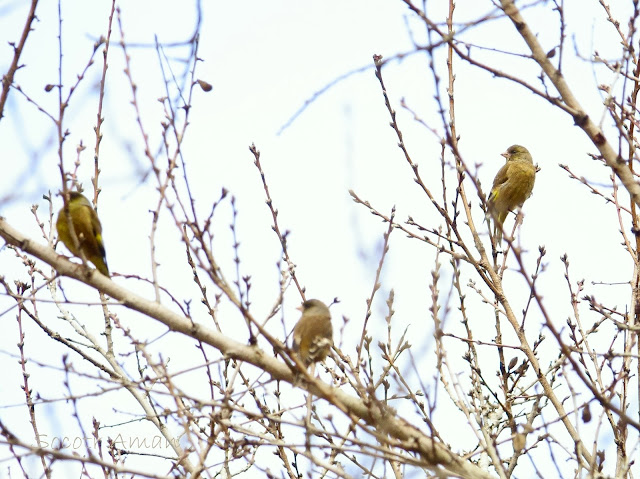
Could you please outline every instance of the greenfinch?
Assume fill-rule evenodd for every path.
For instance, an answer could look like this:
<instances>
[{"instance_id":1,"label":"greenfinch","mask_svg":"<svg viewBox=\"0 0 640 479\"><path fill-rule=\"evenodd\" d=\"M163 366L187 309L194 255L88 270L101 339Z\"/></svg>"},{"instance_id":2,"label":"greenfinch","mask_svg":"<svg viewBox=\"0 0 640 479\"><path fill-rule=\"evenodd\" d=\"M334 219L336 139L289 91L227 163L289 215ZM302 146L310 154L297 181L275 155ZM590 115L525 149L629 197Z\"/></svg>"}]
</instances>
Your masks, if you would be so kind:
<instances>
[{"instance_id":1,"label":"greenfinch","mask_svg":"<svg viewBox=\"0 0 640 479\"><path fill-rule=\"evenodd\" d=\"M533 163L531 154L525 147L518 145L511 145L503 155L507 161L498 172L494 180L488 200L488 206L489 212L494 221L494 233L497 243L501 242L504 222L509 212L516 208L521 207L530 196L533 190L537 168Z\"/></svg>"},{"instance_id":2,"label":"greenfinch","mask_svg":"<svg viewBox=\"0 0 640 479\"><path fill-rule=\"evenodd\" d=\"M59 211L56 224L58 236L74 256L81 257L80 250L85 258L93 263L102 274L109 277L109 270L106 261L105 250L102 237L102 227L96 212L87 198L78 192L69 192L68 211L77 241L76 244L70 232L68 219L64 207ZM75 248L77 243L80 248Z\"/></svg>"},{"instance_id":3,"label":"greenfinch","mask_svg":"<svg viewBox=\"0 0 640 479\"><path fill-rule=\"evenodd\" d=\"M330 312L328 307L322 302L316 299L306 300L298 309L302 312L301 317L295 326L293 332L293 349L305 366L324 360L328 354L333 343L333 331Z\"/></svg>"}]
</instances>

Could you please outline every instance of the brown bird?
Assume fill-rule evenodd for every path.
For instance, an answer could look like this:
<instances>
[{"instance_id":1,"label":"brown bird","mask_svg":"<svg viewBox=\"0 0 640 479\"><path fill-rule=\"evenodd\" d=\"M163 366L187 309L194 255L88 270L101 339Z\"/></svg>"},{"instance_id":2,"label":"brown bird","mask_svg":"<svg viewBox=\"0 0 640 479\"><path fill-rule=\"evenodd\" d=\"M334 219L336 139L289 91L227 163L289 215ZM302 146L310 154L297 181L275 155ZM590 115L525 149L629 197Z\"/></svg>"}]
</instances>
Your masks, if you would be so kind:
<instances>
[{"instance_id":1,"label":"brown bird","mask_svg":"<svg viewBox=\"0 0 640 479\"><path fill-rule=\"evenodd\" d=\"M77 249L69 227L68 218L64 207L59 211L56 224L59 239L63 242L73 255L81 257L80 250L84 255L85 259L92 262L103 275L110 276L106 260L106 255L102 237L102 227L96 212L87 198L78 192L73 191L69 193L68 212L79 247Z\"/></svg>"},{"instance_id":2,"label":"brown bird","mask_svg":"<svg viewBox=\"0 0 640 479\"><path fill-rule=\"evenodd\" d=\"M533 190L537 168L533 163L531 154L525 147L518 145L511 145L502 156L506 157L506 162L496 175L488 200L488 210L494 221L494 236L498 244L502 239L502 227L509 212L516 208L521 207L530 196Z\"/></svg>"},{"instance_id":3,"label":"brown bird","mask_svg":"<svg viewBox=\"0 0 640 479\"><path fill-rule=\"evenodd\" d=\"M295 326L293 332L293 349L297 354L303 364L307 366L313 363L324 360L328 354L333 342L333 332L329 308L322 302L316 299L306 300L298 309L303 312L301 317Z\"/></svg>"}]
</instances>

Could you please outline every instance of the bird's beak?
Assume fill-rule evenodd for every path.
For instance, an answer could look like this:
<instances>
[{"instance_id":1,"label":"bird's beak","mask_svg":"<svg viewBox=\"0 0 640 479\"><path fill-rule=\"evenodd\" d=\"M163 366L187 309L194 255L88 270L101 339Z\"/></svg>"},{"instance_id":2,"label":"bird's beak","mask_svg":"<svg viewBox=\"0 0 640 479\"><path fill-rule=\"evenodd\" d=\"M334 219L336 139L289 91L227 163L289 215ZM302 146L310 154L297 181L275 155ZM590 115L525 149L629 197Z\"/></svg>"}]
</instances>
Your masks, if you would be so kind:
<instances>
[{"instance_id":1,"label":"bird's beak","mask_svg":"<svg viewBox=\"0 0 640 479\"><path fill-rule=\"evenodd\" d=\"M508 152L505 152L500 155L507 159L511 156L510 155Z\"/></svg>"},{"instance_id":2,"label":"bird's beak","mask_svg":"<svg viewBox=\"0 0 640 479\"><path fill-rule=\"evenodd\" d=\"M298 308L295 308L301 312L303 312L304 308L303 309L303 305L301 305L297 307Z\"/></svg>"}]
</instances>

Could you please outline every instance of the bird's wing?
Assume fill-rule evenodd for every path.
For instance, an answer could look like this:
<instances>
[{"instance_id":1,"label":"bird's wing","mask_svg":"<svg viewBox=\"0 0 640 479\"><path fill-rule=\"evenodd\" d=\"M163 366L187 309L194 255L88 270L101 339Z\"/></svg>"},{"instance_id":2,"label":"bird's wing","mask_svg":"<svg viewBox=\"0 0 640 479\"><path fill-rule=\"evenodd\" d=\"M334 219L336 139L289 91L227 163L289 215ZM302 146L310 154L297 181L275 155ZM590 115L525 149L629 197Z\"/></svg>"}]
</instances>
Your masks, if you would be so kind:
<instances>
[{"instance_id":1,"label":"bird's wing","mask_svg":"<svg viewBox=\"0 0 640 479\"><path fill-rule=\"evenodd\" d=\"M102 239L102 234L101 236L102 229L100 221L95 211L92 207L89 206L90 209L91 227L93 234L93 238L95 238L99 252L103 259L106 255L106 253Z\"/></svg>"},{"instance_id":2,"label":"bird's wing","mask_svg":"<svg viewBox=\"0 0 640 479\"><path fill-rule=\"evenodd\" d=\"M506 163L497 173L493 183L492 190L506 183L509 177L508 173L509 167L509 163Z\"/></svg>"},{"instance_id":3,"label":"bird's wing","mask_svg":"<svg viewBox=\"0 0 640 479\"><path fill-rule=\"evenodd\" d=\"M488 200L489 202L493 202L497 198L500 187L508 181L509 177L508 173L509 167L509 163L507 162L502 167L495 176Z\"/></svg>"}]
</instances>

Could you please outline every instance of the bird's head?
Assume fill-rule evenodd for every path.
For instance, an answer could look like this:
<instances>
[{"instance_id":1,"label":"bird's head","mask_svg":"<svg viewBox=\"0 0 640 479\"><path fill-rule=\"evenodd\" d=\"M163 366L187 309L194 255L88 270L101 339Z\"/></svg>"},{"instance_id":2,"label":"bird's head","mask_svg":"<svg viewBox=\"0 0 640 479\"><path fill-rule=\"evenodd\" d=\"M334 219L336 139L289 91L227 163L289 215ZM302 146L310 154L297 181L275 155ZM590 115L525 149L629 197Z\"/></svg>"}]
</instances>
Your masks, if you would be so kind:
<instances>
[{"instance_id":1,"label":"bird's head","mask_svg":"<svg viewBox=\"0 0 640 479\"><path fill-rule=\"evenodd\" d=\"M309 314L330 314L328 308L322 301L315 299L304 301L297 309L304 313Z\"/></svg>"},{"instance_id":2,"label":"bird's head","mask_svg":"<svg viewBox=\"0 0 640 479\"><path fill-rule=\"evenodd\" d=\"M506 161L515 160L524 160L532 162L532 157L528 150L524 147L520 145L513 145L508 148L506 152L500 154L508 160Z\"/></svg>"}]
</instances>

